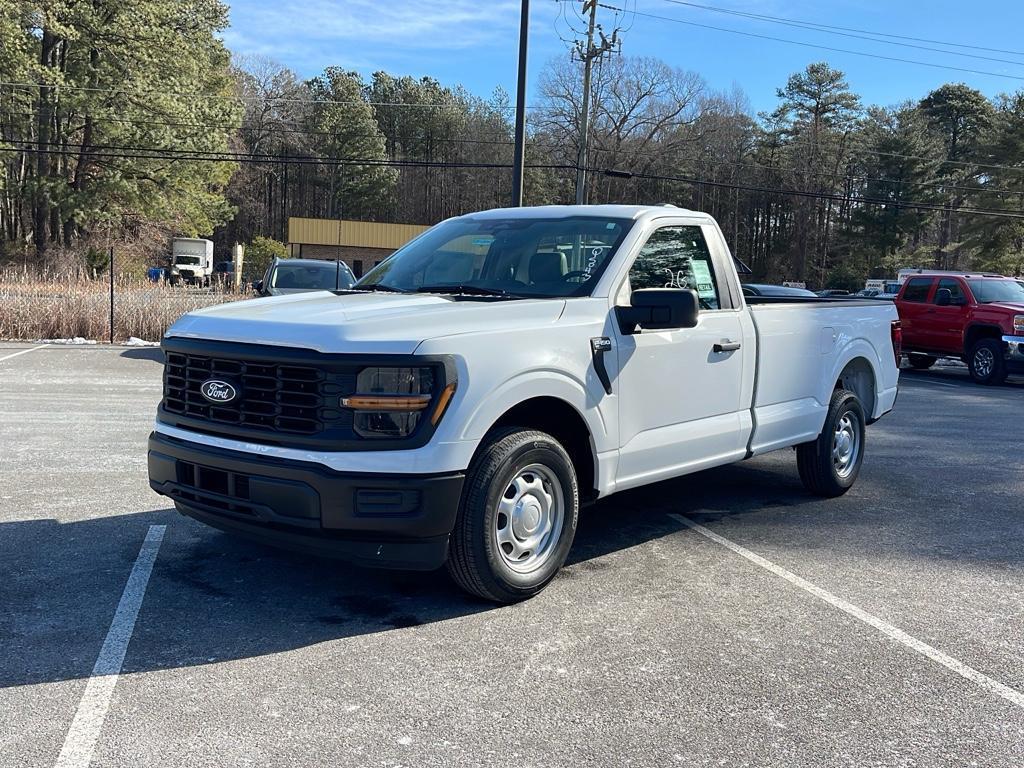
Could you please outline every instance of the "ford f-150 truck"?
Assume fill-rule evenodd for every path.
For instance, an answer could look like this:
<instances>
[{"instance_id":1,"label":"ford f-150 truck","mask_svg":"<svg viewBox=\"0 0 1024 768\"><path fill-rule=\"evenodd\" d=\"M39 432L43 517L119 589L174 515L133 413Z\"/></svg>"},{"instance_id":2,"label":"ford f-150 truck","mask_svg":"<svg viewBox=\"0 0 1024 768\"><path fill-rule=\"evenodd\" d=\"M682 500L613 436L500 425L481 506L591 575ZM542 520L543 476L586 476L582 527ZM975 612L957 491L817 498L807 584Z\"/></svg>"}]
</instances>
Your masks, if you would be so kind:
<instances>
[{"instance_id":1,"label":"ford f-150 truck","mask_svg":"<svg viewBox=\"0 0 1024 768\"><path fill-rule=\"evenodd\" d=\"M966 362L972 379L981 384L1001 384L1009 374L1024 374L1024 287L1016 280L998 275L942 272L915 275L906 280L895 302L902 324L902 344L912 367L923 370L929 368L941 357L958 358Z\"/></svg>"},{"instance_id":2,"label":"ford f-150 truck","mask_svg":"<svg viewBox=\"0 0 1024 768\"><path fill-rule=\"evenodd\" d=\"M543 588L562 565L572 544L581 504L620 491L794 446L801 479L813 493L841 495L855 482L865 452L865 427L892 409L898 392L899 323L892 303L844 299L745 297L723 235L711 216L670 206L568 206L495 210L450 219L423 233L376 267L351 289L258 299L203 309L180 318L164 337L164 388L148 458L151 488L171 498L180 512L217 527L284 546L341 556L363 564L425 569L447 566L458 585L499 603L525 599Z\"/></svg>"}]
</instances>

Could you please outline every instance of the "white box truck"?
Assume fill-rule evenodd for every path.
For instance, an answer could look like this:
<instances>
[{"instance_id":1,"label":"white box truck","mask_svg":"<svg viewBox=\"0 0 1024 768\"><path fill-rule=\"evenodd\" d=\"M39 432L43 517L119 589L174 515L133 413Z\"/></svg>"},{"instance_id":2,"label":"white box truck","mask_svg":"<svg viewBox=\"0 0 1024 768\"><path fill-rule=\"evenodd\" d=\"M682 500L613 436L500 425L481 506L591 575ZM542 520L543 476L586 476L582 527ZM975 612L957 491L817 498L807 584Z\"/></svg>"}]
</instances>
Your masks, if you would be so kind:
<instances>
[{"instance_id":1,"label":"white box truck","mask_svg":"<svg viewBox=\"0 0 1024 768\"><path fill-rule=\"evenodd\" d=\"M214 246L212 241L198 238L173 238L171 246L170 281L173 285L182 282L194 285L210 286L214 266L213 261Z\"/></svg>"}]
</instances>

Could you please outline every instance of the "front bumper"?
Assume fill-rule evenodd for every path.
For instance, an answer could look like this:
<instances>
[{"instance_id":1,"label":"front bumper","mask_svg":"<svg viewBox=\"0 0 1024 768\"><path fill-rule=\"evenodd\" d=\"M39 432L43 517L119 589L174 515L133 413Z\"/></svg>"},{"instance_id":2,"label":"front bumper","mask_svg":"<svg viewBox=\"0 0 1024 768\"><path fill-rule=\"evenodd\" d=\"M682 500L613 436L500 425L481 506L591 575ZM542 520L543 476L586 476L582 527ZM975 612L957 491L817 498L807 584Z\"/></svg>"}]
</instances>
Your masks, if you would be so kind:
<instances>
[{"instance_id":1,"label":"front bumper","mask_svg":"<svg viewBox=\"0 0 1024 768\"><path fill-rule=\"evenodd\" d=\"M346 559L362 565L423 570L439 568L447 559L448 537L453 528L464 481L464 474L424 475L337 472L317 464L273 458L203 446L153 432L150 436L148 462L151 489L173 500L178 511L214 527L277 546Z\"/></svg>"},{"instance_id":2,"label":"front bumper","mask_svg":"<svg viewBox=\"0 0 1024 768\"><path fill-rule=\"evenodd\" d=\"M1003 336L1002 341L1006 347L1005 358L1007 371L1011 373L1024 373L1024 336Z\"/></svg>"}]
</instances>

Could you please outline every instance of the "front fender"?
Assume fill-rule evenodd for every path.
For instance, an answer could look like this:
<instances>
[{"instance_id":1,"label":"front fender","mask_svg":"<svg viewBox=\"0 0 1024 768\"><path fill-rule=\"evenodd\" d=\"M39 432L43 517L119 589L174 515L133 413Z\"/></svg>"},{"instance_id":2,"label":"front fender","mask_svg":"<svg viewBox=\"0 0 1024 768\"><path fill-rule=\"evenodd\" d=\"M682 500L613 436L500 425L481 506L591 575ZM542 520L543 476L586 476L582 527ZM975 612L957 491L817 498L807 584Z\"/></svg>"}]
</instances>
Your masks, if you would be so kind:
<instances>
[{"instance_id":1,"label":"front fender","mask_svg":"<svg viewBox=\"0 0 1024 768\"><path fill-rule=\"evenodd\" d=\"M510 409L530 399L541 397L555 398L564 402L574 409L586 424L594 442L595 449L600 452L614 448L616 436L613 432L614 420L610 411L614 406L614 397L604 396L595 399L588 391L584 383L563 371L552 369L536 369L519 373L482 393L475 393L472 398L474 409L465 415L459 440L479 441L496 422Z\"/></svg>"}]
</instances>

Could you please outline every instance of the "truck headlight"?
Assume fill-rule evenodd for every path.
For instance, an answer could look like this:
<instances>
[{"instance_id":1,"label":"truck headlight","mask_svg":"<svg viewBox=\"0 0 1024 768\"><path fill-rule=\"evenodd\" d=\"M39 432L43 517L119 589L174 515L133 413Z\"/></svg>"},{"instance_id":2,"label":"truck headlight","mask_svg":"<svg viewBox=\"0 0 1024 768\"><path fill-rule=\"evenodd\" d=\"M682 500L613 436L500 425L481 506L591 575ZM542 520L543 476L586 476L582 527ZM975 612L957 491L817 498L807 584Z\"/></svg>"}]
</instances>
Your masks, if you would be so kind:
<instances>
[{"instance_id":1,"label":"truck headlight","mask_svg":"<svg viewBox=\"0 0 1024 768\"><path fill-rule=\"evenodd\" d=\"M1014 316L1013 321L1013 326L1015 333L1024 334L1024 315L1019 314Z\"/></svg>"},{"instance_id":2,"label":"truck headlight","mask_svg":"<svg viewBox=\"0 0 1024 768\"><path fill-rule=\"evenodd\" d=\"M412 434L427 415L431 404L438 393L437 402L429 415L434 425L439 420L454 391L454 383L448 385L440 393L436 392L436 375L433 367L372 367L363 369L357 376L356 393L342 398L341 405L354 411L354 429L358 435L369 438L404 438Z\"/></svg>"}]
</instances>

